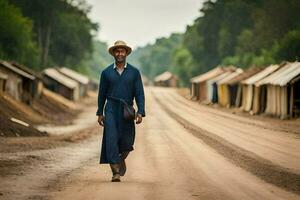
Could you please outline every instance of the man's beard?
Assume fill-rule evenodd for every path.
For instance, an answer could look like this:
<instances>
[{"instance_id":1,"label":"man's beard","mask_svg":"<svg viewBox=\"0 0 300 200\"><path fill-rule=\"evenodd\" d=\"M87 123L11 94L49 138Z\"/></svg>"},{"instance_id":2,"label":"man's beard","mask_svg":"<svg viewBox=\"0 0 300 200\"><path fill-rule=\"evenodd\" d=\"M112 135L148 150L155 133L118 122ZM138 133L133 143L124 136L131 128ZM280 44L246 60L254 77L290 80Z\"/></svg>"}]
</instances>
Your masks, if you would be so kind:
<instances>
[{"instance_id":1,"label":"man's beard","mask_svg":"<svg viewBox=\"0 0 300 200\"><path fill-rule=\"evenodd\" d=\"M124 57L120 57L122 58L117 58L115 59L116 63L122 63L126 61L126 58Z\"/></svg>"}]
</instances>

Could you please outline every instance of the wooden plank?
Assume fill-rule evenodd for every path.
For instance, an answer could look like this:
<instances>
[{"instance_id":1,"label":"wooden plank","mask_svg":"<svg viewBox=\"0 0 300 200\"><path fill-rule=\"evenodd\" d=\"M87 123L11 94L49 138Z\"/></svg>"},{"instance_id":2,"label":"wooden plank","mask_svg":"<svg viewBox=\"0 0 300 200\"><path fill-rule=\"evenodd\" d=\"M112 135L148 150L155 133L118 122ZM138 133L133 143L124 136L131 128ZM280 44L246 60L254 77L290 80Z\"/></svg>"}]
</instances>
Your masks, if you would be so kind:
<instances>
[{"instance_id":1,"label":"wooden plank","mask_svg":"<svg viewBox=\"0 0 300 200\"><path fill-rule=\"evenodd\" d=\"M289 110L290 114L290 118L291 117L295 116L293 115L294 113L293 114L294 102L294 86L292 83L291 87L290 98L290 110L289 108L290 112Z\"/></svg>"}]
</instances>

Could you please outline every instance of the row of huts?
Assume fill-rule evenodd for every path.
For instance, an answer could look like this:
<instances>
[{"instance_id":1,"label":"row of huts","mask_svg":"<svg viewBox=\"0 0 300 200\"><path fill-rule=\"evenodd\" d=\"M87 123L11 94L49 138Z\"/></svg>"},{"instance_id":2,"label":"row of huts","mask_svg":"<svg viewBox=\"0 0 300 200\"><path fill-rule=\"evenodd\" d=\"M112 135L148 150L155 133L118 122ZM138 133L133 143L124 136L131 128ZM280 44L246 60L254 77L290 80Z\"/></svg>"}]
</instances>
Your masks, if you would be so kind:
<instances>
[{"instance_id":1,"label":"row of huts","mask_svg":"<svg viewBox=\"0 0 300 200\"><path fill-rule=\"evenodd\" d=\"M254 67L244 70L233 66L223 67L219 66L205 73L190 79L190 93L192 99L207 103L217 103L221 106L228 107L238 107L242 110L255 114L265 113L266 114L279 117L282 119L295 117L300 115L300 62L285 62L283 63L269 66L265 68L258 68Z\"/></svg>"},{"instance_id":2,"label":"row of huts","mask_svg":"<svg viewBox=\"0 0 300 200\"><path fill-rule=\"evenodd\" d=\"M16 62L11 62L0 60L0 95L6 94L10 96L14 99L25 103L30 105L34 99L40 97L44 87L60 95L69 100L76 101L86 96L89 89L90 90L97 90L98 86L97 81L90 80L89 78L75 71L65 67L48 68L44 70L41 73L37 73L27 67Z\"/></svg>"}]
</instances>

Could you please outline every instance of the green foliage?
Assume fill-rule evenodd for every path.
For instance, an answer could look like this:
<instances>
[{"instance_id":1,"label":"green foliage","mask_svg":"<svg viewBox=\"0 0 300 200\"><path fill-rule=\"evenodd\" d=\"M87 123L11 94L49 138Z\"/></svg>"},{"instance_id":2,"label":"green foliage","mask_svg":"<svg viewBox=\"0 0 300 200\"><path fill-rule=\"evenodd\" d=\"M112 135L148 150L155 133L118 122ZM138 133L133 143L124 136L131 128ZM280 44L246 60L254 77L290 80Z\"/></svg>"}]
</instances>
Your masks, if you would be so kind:
<instances>
[{"instance_id":1,"label":"green foliage","mask_svg":"<svg viewBox=\"0 0 300 200\"><path fill-rule=\"evenodd\" d=\"M284 60L291 61L300 60L300 32L299 30L297 31L294 30L289 32L280 40L280 44L277 51L277 55L276 56L277 60Z\"/></svg>"},{"instance_id":2,"label":"green foliage","mask_svg":"<svg viewBox=\"0 0 300 200\"><path fill-rule=\"evenodd\" d=\"M90 33L91 30L93 30L93 26L85 16L79 15L75 12L68 12L64 13L60 13L57 17L57 20L53 26L56 34L51 37L53 38L50 44L50 54L55 63L59 65L74 66L78 65L85 55L85 53L92 53L92 36Z\"/></svg>"},{"instance_id":3,"label":"green foliage","mask_svg":"<svg viewBox=\"0 0 300 200\"><path fill-rule=\"evenodd\" d=\"M253 64L257 66L267 66L271 64L275 64L279 62L274 58L277 50L277 45L274 45L273 48L266 50L268 49L261 49L261 53L253 58Z\"/></svg>"},{"instance_id":4,"label":"green foliage","mask_svg":"<svg viewBox=\"0 0 300 200\"><path fill-rule=\"evenodd\" d=\"M198 68L194 66L193 58L188 50L182 47L176 49L173 55L173 60L174 72L179 78L180 76L179 82L179 86L188 86L190 78L194 76L200 72L196 70L198 69Z\"/></svg>"},{"instance_id":5,"label":"green foliage","mask_svg":"<svg viewBox=\"0 0 300 200\"><path fill-rule=\"evenodd\" d=\"M200 27L201 19L197 19L199 20L196 20L194 25L192 26L188 26L186 31L184 35L183 36L183 45L190 53L193 58L200 68L202 71L201 66L203 66L203 60L202 60L200 55L204 55L205 54L204 49L204 39L202 35L198 34L197 29L196 29L199 25Z\"/></svg>"},{"instance_id":6,"label":"green foliage","mask_svg":"<svg viewBox=\"0 0 300 200\"><path fill-rule=\"evenodd\" d=\"M299 20L300 14L299 9L300 11L300 4L299 0L263 0L262 6L255 9L252 15L252 20L254 21L253 32L255 36L255 40L252 41L257 44L259 48L271 48L275 42L282 38L285 34L291 30L300 30L300 24Z\"/></svg>"},{"instance_id":7,"label":"green foliage","mask_svg":"<svg viewBox=\"0 0 300 200\"><path fill-rule=\"evenodd\" d=\"M38 56L39 60L38 67L40 70L50 65L64 65L73 68L81 68L80 63L87 55L92 53L93 48L92 33L98 30L98 25L92 22L87 15L90 10L90 7L85 0L27 0L9 0L10 3L19 8L16 12L12 10L6 11L12 15L20 13L20 9L23 15L30 19L28 24L28 28L16 27L17 30L23 30L24 36L20 31L17 39L25 38L24 41L29 41L29 36L26 35L26 29L34 32L34 43L29 45ZM25 63L20 58L15 56L13 53L9 53L10 56L15 58L19 62ZM0 39L0 44L6 43L9 39ZM13 46L14 51L23 50L25 47L17 48ZM9 26L16 26L13 20L9 22ZM23 55L29 60L31 54ZM5 23L1 20L0 25Z\"/></svg>"},{"instance_id":8,"label":"green foliage","mask_svg":"<svg viewBox=\"0 0 300 200\"><path fill-rule=\"evenodd\" d=\"M7 0L0 0L0 5L1 9L0 16L0 58L10 60L15 60L31 66L36 67L38 63L36 43L32 40L32 21L26 17L22 16L21 11L16 7L10 4L9 4Z\"/></svg>"},{"instance_id":9,"label":"green foliage","mask_svg":"<svg viewBox=\"0 0 300 200\"><path fill-rule=\"evenodd\" d=\"M206 71L221 63L224 58L234 56L238 40L238 36L246 29L247 29L253 25L253 21L251 19L251 14L255 7L259 4L259 0L247 2L240 0L232 0L230 1L223 0L209 1L205 2L201 10L202 16L195 20L194 26L188 28L184 36L190 39L184 41L184 45L192 54L193 58L198 64L200 71ZM191 41L196 41L197 45L193 45ZM227 59L228 61L233 59Z\"/></svg>"},{"instance_id":10,"label":"green foliage","mask_svg":"<svg viewBox=\"0 0 300 200\"><path fill-rule=\"evenodd\" d=\"M181 34L177 34L173 33L169 38L161 38L157 39L155 43L151 45L150 44L136 50L136 54L139 56L134 56L129 59L133 61L132 63L136 63L140 68L142 73L146 76L152 80L155 76L167 70L173 70L172 64L172 58L174 50L178 48L181 45L182 41L182 36Z\"/></svg>"},{"instance_id":11,"label":"green foliage","mask_svg":"<svg viewBox=\"0 0 300 200\"><path fill-rule=\"evenodd\" d=\"M253 42L255 39L254 35L252 31L248 29L244 29L241 33L241 34L237 36L237 44L235 48L235 54L237 55L241 55L246 52L253 53L255 53L257 48Z\"/></svg>"},{"instance_id":12,"label":"green foliage","mask_svg":"<svg viewBox=\"0 0 300 200\"><path fill-rule=\"evenodd\" d=\"M285 60L292 61L298 60L300 56L300 0L254 0L250 1L240 0L207 0L200 11L199 16L192 25L188 26L184 34L173 33L170 37L157 39L154 44L150 44L136 49L128 59L131 63L140 68L143 74L152 79L157 75L167 70L176 73L180 79L180 83L183 87L188 84L191 77L204 72L220 64L225 65L234 65L245 68L255 65L262 66L281 62ZM87 16L90 11L90 7L85 0L0 0L0 58L17 61L39 70L52 65L62 65L70 67L97 79L101 70L114 60L107 52L107 44L93 39L93 35L98 29L98 25L92 22Z\"/></svg>"},{"instance_id":13,"label":"green foliage","mask_svg":"<svg viewBox=\"0 0 300 200\"><path fill-rule=\"evenodd\" d=\"M299 0L256 0L252 1L236 0L219 0L215 1L206 1L201 10L201 16L195 20L193 25L188 27L184 37L183 47L190 52L194 62L201 72L206 71L220 64L224 65L228 65L232 64L241 67L246 68L253 65L262 66L268 65L274 63L279 63L285 60L294 61L299 59L299 41L300 21L295 19L300 19L300 5Z\"/></svg>"},{"instance_id":14,"label":"green foliage","mask_svg":"<svg viewBox=\"0 0 300 200\"><path fill-rule=\"evenodd\" d=\"M207 0L203 5L198 18L194 21L193 25L187 26L186 32L177 40L172 37L158 39L154 44L150 44L136 50L133 54L133 61L141 66L142 72L151 79L156 75L166 70L170 70L178 75L181 86L187 86L190 78L198 74L209 70L218 65L235 65L243 68L247 68L253 65L260 66L265 66L276 63L280 63L285 60L292 61L298 60L300 56L300 19L300 4L299 0L253 0L249 1L241 0Z\"/></svg>"},{"instance_id":15,"label":"green foliage","mask_svg":"<svg viewBox=\"0 0 300 200\"><path fill-rule=\"evenodd\" d=\"M100 72L110 64L113 62L113 58L107 51L108 47L106 43L97 40L93 40L93 53L91 54L87 54L85 58L80 64L77 70L89 76L94 79L98 80L100 76Z\"/></svg>"}]
</instances>

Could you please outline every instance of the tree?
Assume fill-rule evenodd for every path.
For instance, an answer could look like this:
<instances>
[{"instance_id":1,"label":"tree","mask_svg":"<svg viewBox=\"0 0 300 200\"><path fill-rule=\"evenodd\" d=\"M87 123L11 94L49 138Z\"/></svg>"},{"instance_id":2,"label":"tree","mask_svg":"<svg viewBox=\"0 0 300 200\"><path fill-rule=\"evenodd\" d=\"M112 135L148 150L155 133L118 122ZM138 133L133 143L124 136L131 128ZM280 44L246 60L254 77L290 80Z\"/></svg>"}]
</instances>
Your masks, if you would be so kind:
<instances>
[{"instance_id":1,"label":"tree","mask_svg":"<svg viewBox=\"0 0 300 200\"><path fill-rule=\"evenodd\" d=\"M7 0L0 0L0 5L1 9L0 16L0 57L3 59L13 60L17 60L25 64L35 67L37 63L37 56L36 45L33 40L32 35L32 21L26 17L22 16L21 11L16 7L10 4L9 4Z\"/></svg>"},{"instance_id":2,"label":"tree","mask_svg":"<svg viewBox=\"0 0 300 200\"><path fill-rule=\"evenodd\" d=\"M298 31L293 30L295 31L290 31L280 40L278 49L276 55L277 60L297 61L299 61L300 57L300 33L299 29Z\"/></svg>"},{"instance_id":3,"label":"tree","mask_svg":"<svg viewBox=\"0 0 300 200\"><path fill-rule=\"evenodd\" d=\"M300 30L300 24L299 20L300 14L299 9L300 11L300 4L298 0L264 0L262 6L262 7L255 9L252 15L254 23L253 32L255 36L255 40L251 41L261 48L268 49L272 47L274 43L281 39L288 31L293 30Z\"/></svg>"},{"instance_id":4,"label":"tree","mask_svg":"<svg viewBox=\"0 0 300 200\"><path fill-rule=\"evenodd\" d=\"M194 65L193 59L189 51L186 49L182 47L181 47L177 49L176 49L173 55L173 62L174 70L173 70L175 73L179 78L179 85L182 86L188 86L190 78L194 76L199 73L198 67L197 69Z\"/></svg>"},{"instance_id":5,"label":"tree","mask_svg":"<svg viewBox=\"0 0 300 200\"><path fill-rule=\"evenodd\" d=\"M20 7L24 15L30 18L33 22L35 35L35 39L38 43L40 59L40 67L42 68L46 67L50 64L65 65L73 65L80 62L80 60L84 58L85 53L92 51L92 31L96 31L98 27L97 24L91 22L87 15L90 9L84 0L42 0L44 1L36 0L9 0L16 6Z\"/></svg>"},{"instance_id":6,"label":"tree","mask_svg":"<svg viewBox=\"0 0 300 200\"><path fill-rule=\"evenodd\" d=\"M158 72L168 69L177 73L183 84L187 84L188 77L194 76L197 73L202 73L211 69L218 65L234 65L245 68L252 66L252 65L263 66L281 62L285 60L292 61L299 59L299 42L300 20L300 5L299 0L254 0L250 1L240 0L207 0L203 5L200 11L199 16L192 25L187 26L186 32L182 36L182 44L177 46L177 50L172 54L171 59L173 62L169 68L161 67L157 68L157 66L165 66L166 61L158 56L159 53L169 56L165 53L159 40L154 45L148 45L139 53L141 62L146 68L143 70L152 77ZM171 38L165 38L164 44Z\"/></svg>"},{"instance_id":7,"label":"tree","mask_svg":"<svg viewBox=\"0 0 300 200\"><path fill-rule=\"evenodd\" d=\"M146 46L142 48L138 48L135 53L140 56L132 57L131 60L139 66L143 74L149 78L152 79L157 75L167 70L171 70L173 69L172 62L172 57L174 50L178 48L182 43L182 34L174 33L167 38L158 38L153 45L146 45Z\"/></svg>"},{"instance_id":8,"label":"tree","mask_svg":"<svg viewBox=\"0 0 300 200\"><path fill-rule=\"evenodd\" d=\"M85 74L89 75L92 78L98 80L100 76L100 72L106 67L113 62L113 59L111 55L109 55L107 51L108 47L106 43L97 40L93 40L93 53L91 54L86 54L86 56L81 62L77 68L78 71Z\"/></svg>"}]
</instances>

